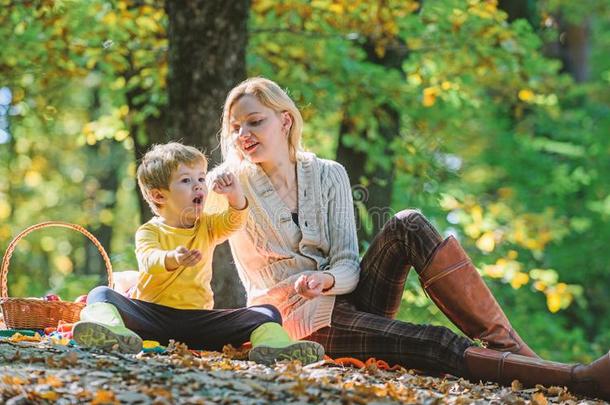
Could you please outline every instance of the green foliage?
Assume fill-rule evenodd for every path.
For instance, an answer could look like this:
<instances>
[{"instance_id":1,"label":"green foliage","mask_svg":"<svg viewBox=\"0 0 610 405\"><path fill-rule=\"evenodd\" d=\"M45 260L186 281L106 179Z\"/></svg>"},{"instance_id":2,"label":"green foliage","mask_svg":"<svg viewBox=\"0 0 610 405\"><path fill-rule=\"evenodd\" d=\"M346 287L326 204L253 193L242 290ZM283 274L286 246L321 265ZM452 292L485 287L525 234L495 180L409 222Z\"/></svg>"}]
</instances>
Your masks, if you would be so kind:
<instances>
[{"instance_id":1,"label":"green foliage","mask_svg":"<svg viewBox=\"0 0 610 405\"><path fill-rule=\"evenodd\" d=\"M610 102L607 88L610 83L609 22L601 17L609 8L602 0L579 4L562 0L533 2L531 19L510 22L494 1L441 0L420 4L414 1L287 1L253 0L247 57L249 74L269 76L290 91L305 119L304 144L322 157L335 158L342 121L348 116L352 130L341 136L345 145L367 153L366 174L387 167L394 169L392 210L417 206L442 230L459 236L522 336L541 354L559 360L586 360L610 347L610 305L607 300L610 227L610 195L606 181L610 174ZM13 94L9 142L0 145L0 249L4 251L11 237L30 224L53 218L78 223L107 238L114 267L119 270L136 268L132 238L139 221L134 174L134 148L146 141L144 118L157 115L166 102L167 51L166 16L157 1L42 1L33 6L7 0L0 0L0 87L8 86ZM92 264L87 239L65 230L47 230L32 234L17 247L9 276L10 294L37 297L53 290L71 299L103 281L103 270ZM562 68L561 61L544 56L547 48L559 38L558 18L565 15L571 24L590 23L590 80L577 84ZM409 277L399 318L417 322L449 323L422 293L413 271ZM379 131L390 118L382 112L388 106L400 114L400 129L389 142ZM388 146L394 157L384 155Z\"/></svg>"},{"instance_id":2,"label":"green foliage","mask_svg":"<svg viewBox=\"0 0 610 405\"><path fill-rule=\"evenodd\" d=\"M394 209L420 207L440 228L462 235L476 264L481 268L518 329L540 352L565 361L572 356L584 358L610 345L606 335L609 308L600 294L610 283L605 269L608 257L602 246L608 239L608 163L608 134L607 57L600 54L608 47L607 22L591 11L608 8L598 1L586 6L563 2L537 3L536 27L523 19L510 23L494 2L426 1L418 14L409 1L380 13L367 13L367 6L360 2L273 2L260 0L253 3L249 59L251 73L269 76L289 88L305 112L305 138L316 152L333 157L339 128L342 116L354 117L356 132L343 137L346 146L369 153L369 173L390 161L380 147L378 107L388 103L401 112L401 129L391 144L395 154ZM551 13L574 10L592 22L591 82L576 84L568 75L560 73L561 62L543 56L543 42L557 41L559 34ZM407 287L400 319L447 324L411 280ZM378 58L395 51L402 59L399 69L374 63L365 51L371 42Z\"/></svg>"}]
</instances>

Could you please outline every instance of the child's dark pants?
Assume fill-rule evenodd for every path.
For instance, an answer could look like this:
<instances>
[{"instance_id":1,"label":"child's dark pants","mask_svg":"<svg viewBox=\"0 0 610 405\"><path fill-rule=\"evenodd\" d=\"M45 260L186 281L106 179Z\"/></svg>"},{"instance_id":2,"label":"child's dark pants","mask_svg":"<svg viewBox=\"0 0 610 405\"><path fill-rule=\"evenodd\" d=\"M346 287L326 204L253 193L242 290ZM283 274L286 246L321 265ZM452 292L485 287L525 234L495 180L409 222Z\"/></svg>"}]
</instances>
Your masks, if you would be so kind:
<instances>
[{"instance_id":1,"label":"child's dark pants","mask_svg":"<svg viewBox=\"0 0 610 405\"><path fill-rule=\"evenodd\" d=\"M97 287L89 293L87 303L106 302L115 306L121 315L126 327L138 334L143 340L154 340L166 345L170 339L187 344L190 349L221 350L224 345L229 343L237 347L250 339L250 334L261 325L269 322L282 323L281 315L277 309L270 305L253 306L248 308L203 310L191 309L178 309L134 299L130 299L107 287Z\"/></svg>"}]
</instances>

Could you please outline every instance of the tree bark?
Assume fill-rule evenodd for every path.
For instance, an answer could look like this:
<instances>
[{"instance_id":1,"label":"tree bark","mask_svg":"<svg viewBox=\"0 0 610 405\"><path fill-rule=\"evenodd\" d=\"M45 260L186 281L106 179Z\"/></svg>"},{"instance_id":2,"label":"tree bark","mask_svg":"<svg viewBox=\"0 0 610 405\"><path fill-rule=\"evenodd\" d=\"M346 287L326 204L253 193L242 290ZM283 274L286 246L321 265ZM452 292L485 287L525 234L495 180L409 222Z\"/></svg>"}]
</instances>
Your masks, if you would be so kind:
<instances>
[{"instance_id":1,"label":"tree bark","mask_svg":"<svg viewBox=\"0 0 610 405\"><path fill-rule=\"evenodd\" d=\"M546 56L562 60L563 67L562 71L571 75L576 82L583 82L589 79L590 33L590 23L589 18L585 18L581 21L575 22L568 21L562 14L561 10L557 10L554 17L558 25L559 36L556 41L549 43L545 43L543 51ZM499 0L499 7L507 13L509 22L520 18L528 20L533 27L539 26L537 11L533 2L526 0Z\"/></svg>"},{"instance_id":2,"label":"tree bark","mask_svg":"<svg viewBox=\"0 0 610 405\"><path fill-rule=\"evenodd\" d=\"M119 183L117 167L109 167L101 171L98 176L100 184L100 189L95 193L111 193L113 197L112 201L106 203L98 200L97 204L103 205L103 208L113 211L116 205L116 199ZM96 246L92 244L89 240L83 237L86 253L84 274L90 274L99 275L102 286L107 283L107 275L105 266L102 258ZM112 255L111 243L112 244L113 226L101 223L95 228L91 227L90 231L101 244L108 255ZM120 145L114 145L115 140L104 140L107 149L116 151ZM98 145L90 147L92 153L99 153L100 147ZM105 151L115 156L119 154L111 151Z\"/></svg>"},{"instance_id":3,"label":"tree bark","mask_svg":"<svg viewBox=\"0 0 610 405\"><path fill-rule=\"evenodd\" d=\"M589 76L589 61L590 51L589 30L590 20L586 18L576 24L568 22L563 18L558 17L560 35L557 41L545 45L545 54L551 57L560 59L562 62L562 71L571 75L576 82L583 82L588 80Z\"/></svg>"},{"instance_id":4,"label":"tree bark","mask_svg":"<svg viewBox=\"0 0 610 405\"><path fill-rule=\"evenodd\" d=\"M528 0L499 0L498 7L503 10L508 14L508 20L512 22L517 19L527 19L534 26L535 8L532 2Z\"/></svg>"},{"instance_id":5,"label":"tree bark","mask_svg":"<svg viewBox=\"0 0 610 405\"><path fill-rule=\"evenodd\" d=\"M384 151L385 158L393 162L388 168L376 166L373 172L366 172L368 157L368 152L357 150L345 144L342 140L346 134L356 134L349 114L345 114L341 124L337 152L337 160L343 164L349 174L353 186L354 200L363 203L368 213L371 228L369 234L364 226L364 221L359 212L356 212L358 236L359 241L371 240L379 231L392 215L391 205L394 176L393 153L390 145L394 137L398 136L400 127L400 113L390 106L386 104L380 106L373 112L379 123L379 133L385 146ZM403 46L391 48L381 57L375 53L375 42L369 41L362 47L367 53L367 61L392 69L402 70L402 64L408 53ZM366 131L361 131L357 136L366 137ZM365 179L366 188L360 184Z\"/></svg>"},{"instance_id":6,"label":"tree bark","mask_svg":"<svg viewBox=\"0 0 610 405\"><path fill-rule=\"evenodd\" d=\"M192 0L188 1L167 1L165 6L168 17L169 61L167 124L167 131L152 136L161 136L162 139L149 138L150 142L164 142L172 139L200 147L208 154L211 168L221 161L217 135L220 127L222 107L226 96L230 89L246 78L245 58L247 41L247 22L250 4L250 0L236 0L228 2L219 0ZM215 308L227 308L245 305L245 291L236 274L228 244L224 244L216 248L213 266L214 270L212 287L215 293Z\"/></svg>"},{"instance_id":7,"label":"tree bark","mask_svg":"<svg viewBox=\"0 0 610 405\"><path fill-rule=\"evenodd\" d=\"M346 134L354 134L355 130L350 118L347 114L341 122L339 141L337 152L337 160L344 165L352 183L354 202L363 204L367 211L371 227L370 234L364 224L365 220L358 211L356 215L358 236L359 241L371 240L379 231L392 214L391 205L394 176L393 164L388 168L376 166L374 172L367 172L366 167L368 159L368 154L346 145L341 141ZM398 113L385 104L376 112L376 116L386 116L380 119L379 130L386 146L384 154L386 159L393 160L394 154L389 146L393 138L398 135L400 122ZM360 132L358 136L366 137L366 132Z\"/></svg>"},{"instance_id":8,"label":"tree bark","mask_svg":"<svg viewBox=\"0 0 610 405\"><path fill-rule=\"evenodd\" d=\"M122 146L112 139L106 139L87 147L86 153L90 155L89 162L95 162L98 158L98 164L91 168L91 175L98 179L100 185L100 189L95 191L94 195L88 196L95 205L103 205L103 208L113 211L116 205L116 198L119 184L118 173L118 166L121 164L99 164L100 158L104 163L109 161L114 163L124 161L118 156L121 156ZM107 281L107 274L103 260L96 246L91 243L88 239L83 238L85 245L85 267L82 274L91 274L100 276L100 284L104 285ZM100 223L95 229L92 225L90 231L101 244L110 257L112 254L112 246L113 226ZM96 87L93 91L92 95L93 99L90 109L90 114L93 119L99 119L101 105L100 96L100 88ZM113 197L111 201L104 201L97 198L103 193L110 193Z\"/></svg>"},{"instance_id":9,"label":"tree bark","mask_svg":"<svg viewBox=\"0 0 610 405\"><path fill-rule=\"evenodd\" d=\"M169 98L168 135L170 139L182 139L185 143L202 146L214 162L220 162L217 136L223 103L229 90L246 77L245 55L247 42L247 22L250 0L221 1L217 0L192 0L190 1L166 1L166 9L169 19L168 33L169 45L169 62L168 93Z\"/></svg>"}]
</instances>

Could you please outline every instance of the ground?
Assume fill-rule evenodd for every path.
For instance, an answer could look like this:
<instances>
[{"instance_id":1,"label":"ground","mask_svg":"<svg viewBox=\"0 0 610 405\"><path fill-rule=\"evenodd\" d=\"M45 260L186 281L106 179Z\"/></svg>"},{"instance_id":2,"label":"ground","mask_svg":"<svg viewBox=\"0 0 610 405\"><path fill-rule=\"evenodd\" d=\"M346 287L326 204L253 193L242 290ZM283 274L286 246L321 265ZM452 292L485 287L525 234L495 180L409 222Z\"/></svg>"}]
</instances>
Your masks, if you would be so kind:
<instances>
[{"instance_id":1,"label":"ground","mask_svg":"<svg viewBox=\"0 0 610 405\"><path fill-rule=\"evenodd\" d=\"M262 404L271 403L378 404L393 403L456 404L477 403L537 404L557 403L582 404L596 402L571 395L561 388L521 389L516 381L511 389L492 384L474 384L457 378L438 378L419 375L407 370L385 371L373 366L362 369L338 366L325 362L302 367L299 363L280 363L271 368L242 360L243 353L227 348L224 353L214 352L200 352L195 355L182 345L170 345L166 354L151 354L127 355L91 351L43 342L18 342L2 339L0 343L0 400L8 405L57 403L62 404L90 403L99 404L135 403L142 404Z\"/></svg>"}]
</instances>

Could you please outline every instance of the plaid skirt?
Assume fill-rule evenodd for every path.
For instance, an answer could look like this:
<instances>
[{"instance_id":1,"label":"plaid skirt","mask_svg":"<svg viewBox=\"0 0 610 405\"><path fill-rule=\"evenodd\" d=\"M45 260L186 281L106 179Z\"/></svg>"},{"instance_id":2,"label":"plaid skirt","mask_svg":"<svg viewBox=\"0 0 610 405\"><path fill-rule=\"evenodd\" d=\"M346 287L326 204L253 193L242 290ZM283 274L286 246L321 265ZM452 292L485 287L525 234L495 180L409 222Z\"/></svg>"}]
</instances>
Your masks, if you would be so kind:
<instances>
[{"instance_id":1,"label":"plaid skirt","mask_svg":"<svg viewBox=\"0 0 610 405\"><path fill-rule=\"evenodd\" d=\"M413 210L403 210L388 221L374 240L361 261L361 274L359 284L352 294L337 297L330 326L321 329L306 338L322 344L330 357L350 356L363 360L373 357L406 367L431 372L449 373L459 376L465 375L464 351L474 344L467 338L456 334L446 327L429 325L418 325L394 319L399 309L409 268L414 267L418 273L423 270L442 240L441 236L420 212Z\"/></svg>"}]
</instances>

